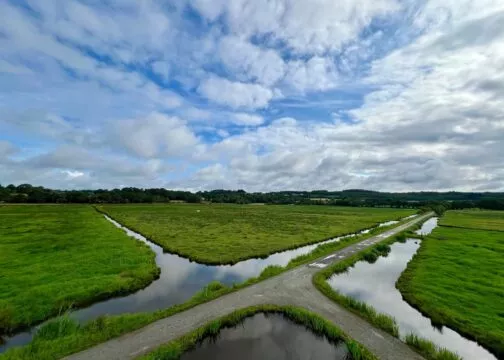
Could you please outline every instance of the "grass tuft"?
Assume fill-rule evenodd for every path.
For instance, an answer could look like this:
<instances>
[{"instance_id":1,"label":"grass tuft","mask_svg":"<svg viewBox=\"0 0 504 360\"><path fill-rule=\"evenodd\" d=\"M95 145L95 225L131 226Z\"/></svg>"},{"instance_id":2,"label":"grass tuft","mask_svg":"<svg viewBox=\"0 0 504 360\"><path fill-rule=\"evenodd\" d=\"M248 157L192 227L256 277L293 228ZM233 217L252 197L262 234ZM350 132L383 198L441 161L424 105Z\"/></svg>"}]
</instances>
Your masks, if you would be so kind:
<instances>
[{"instance_id":1,"label":"grass tuft","mask_svg":"<svg viewBox=\"0 0 504 360\"><path fill-rule=\"evenodd\" d=\"M459 355L444 348L440 347L436 345L432 342L418 336L414 334L408 334L404 339L406 343L426 358L430 360L463 360Z\"/></svg>"},{"instance_id":2,"label":"grass tuft","mask_svg":"<svg viewBox=\"0 0 504 360\"><path fill-rule=\"evenodd\" d=\"M38 329L34 337L35 342L43 340L53 340L58 338L67 336L75 333L79 330L80 326L76 321L72 319L67 315L64 315L49 321Z\"/></svg>"}]
</instances>

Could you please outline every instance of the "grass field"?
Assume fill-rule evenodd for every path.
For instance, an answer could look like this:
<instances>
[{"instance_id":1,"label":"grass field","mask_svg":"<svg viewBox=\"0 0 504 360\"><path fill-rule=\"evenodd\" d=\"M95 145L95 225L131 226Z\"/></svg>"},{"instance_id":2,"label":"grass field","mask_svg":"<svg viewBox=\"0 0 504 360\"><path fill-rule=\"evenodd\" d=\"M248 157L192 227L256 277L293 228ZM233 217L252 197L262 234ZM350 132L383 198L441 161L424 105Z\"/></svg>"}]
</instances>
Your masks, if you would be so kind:
<instances>
[{"instance_id":1,"label":"grass field","mask_svg":"<svg viewBox=\"0 0 504 360\"><path fill-rule=\"evenodd\" d=\"M248 258L265 256L278 251L320 241L334 236L352 233L384 221L397 219L413 214L414 210L371 208L347 208L323 206L274 206L177 204L161 205L104 205L99 208L124 225L142 234L171 252L179 254L201 263L214 264L234 263Z\"/></svg>"},{"instance_id":2,"label":"grass field","mask_svg":"<svg viewBox=\"0 0 504 360\"><path fill-rule=\"evenodd\" d=\"M480 211L448 211L441 221L442 226L435 229L432 234L422 241L420 249L401 276L397 284L407 301L432 318L434 322L450 326L466 336L475 339L501 358L504 358L504 232L504 212ZM477 230L478 227L491 230Z\"/></svg>"},{"instance_id":3,"label":"grass field","mask_svg":"<svg viewBox=\"0 0 504 360\"><path fill-rule=\"evenodd\" d=\"M9 205L0 207L0 334L42 321L67 309L71 306L77 307L102 299L144 287L158 275L153 252L146 246L134 240L112 225L90 206L68 205Z\"/></svg>"},{"instance_id":4,"label":"grass field","mask_svg":"<svg viewBox=\"0 0 504 360\"><path fill-rule=\"evenodd\" d=\"M467 210L463 211L448 211L440 220L440 225L451 227L471 228L474 229L485 230L504 231L504 211L496 211L478 210L480 211L472 210L473 211Z\"/></svg>"},{"instance_id":5,"label":"grass field","mask_svg":"<svg viewBox=\"0 0 504 360\"><path fill-rule=\"evenodd\" d=\"M11 349L0 355L0 360L55 360L140 328L160 319L173 315L237 290L264 280L300 265L308 263L341 249L347 246L373 236L381 232L387 231L388 227L380 227L369 233L354 237L343 239L342 241L320 245L310 253L292 259L286 267L275 266L268 266L258 277L249 279L243 283L228 287L217 282L212 282L198 292L187 302L151 313L142 313L102 316L85 324L81 325L65 316L54 319L41 327L36 333L31 343L25 346Z\"/></svg>"}]
</instances>

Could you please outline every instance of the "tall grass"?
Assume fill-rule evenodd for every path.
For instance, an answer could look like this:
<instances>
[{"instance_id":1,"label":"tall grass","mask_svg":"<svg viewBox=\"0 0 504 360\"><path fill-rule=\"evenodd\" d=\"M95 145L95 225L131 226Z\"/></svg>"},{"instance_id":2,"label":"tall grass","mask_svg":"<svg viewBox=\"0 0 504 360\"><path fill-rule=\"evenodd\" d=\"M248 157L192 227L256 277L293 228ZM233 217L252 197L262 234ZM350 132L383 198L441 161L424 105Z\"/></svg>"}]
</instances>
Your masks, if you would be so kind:
<instances>
[{"instance_id":1,"label":"tall grass","mask_svg":"<svg viewBox=\"0 0 504 360\"><path fill-rule=\"evenodd\" d=\"M143 235L168 251L201 263L211 265L232 264L254 257L265 257L273 253L323 241L332 237L355 233L361 230L373 227L384 221L401 218L413 214L416 210L373 208L358 208L307 206L257 206L221 204L175 204L165 205L153 204L131 205L101 205L96 208L125 226Z\"/></svg>"},{"instance_id":2,"label":"tall grass","mask_svg":"<svg viewBox=\"0 0 504 360\"><path fill-rule=\"evenodd\" d=\"M183 353L195 347L206 338L211 337L216 337L223 328L235 326L240 323L246 318L254 315L258 313L274 313L281 314L291 321L304 326L317 335L326 337L330 341L336 343L342 341L347 345L347 348L353 359L359 360L373 360L377 359L372 353L357 342L348 337L345 333L328 321L317 315L301 308L289 306L265 305L261 305L238 310L218 319L214 320L203 326L185 335L180 338L160 347L154 351L142 357L141 360L172 360L179 359Z\"/></svg>"},{"instance_id":3,"label":"tall grass","mask_svg":"<svg viewBox=\"0 0 504 360\"><path fill-rule=\"evenodd\" d=\"M445 348L440 347L436 345L432 342L418 336L414 334L409 334L405 337L404 341L422 355L426 358L432 360L463 360L460 356L450 351Z\"/></svg>"}]
</instances>

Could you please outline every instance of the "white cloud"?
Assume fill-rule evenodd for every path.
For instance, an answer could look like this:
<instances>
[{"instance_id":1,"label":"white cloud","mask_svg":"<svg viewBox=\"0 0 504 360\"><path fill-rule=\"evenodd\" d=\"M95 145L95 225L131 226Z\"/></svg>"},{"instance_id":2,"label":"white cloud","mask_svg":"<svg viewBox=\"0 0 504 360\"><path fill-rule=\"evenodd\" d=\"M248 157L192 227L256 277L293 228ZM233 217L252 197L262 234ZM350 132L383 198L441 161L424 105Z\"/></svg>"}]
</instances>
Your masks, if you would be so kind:
<instances>
[{"instance_id":1,"label":"white cloud","mask_svg":"<svg viewBox=\"0 0 504 360\"><path fill-rule=\"evenodd\" d=\"M264 123L264 118L261 116L252 114L242 113L231 114L232 118L232 121L234 124L248 126L256 126L260 125Z\"/></svg>"},{"instance_id":2,"label":"white cloud","mask_svg":"<svg viewBox=\"0 0 504 360\"><path fill-rule=\"evenodd\" d=\"M400 9L399 2L392 0L377 0L373 1L359 0L346 0L342 1L324 0L319 0L315 2L300 0L280 0L276 1L260 0L238 0L230 1L198 0L192 2L193 6L211 21L222 15L225 19L232 32L240 36L249 37L256 35L269 35L275 40L282 41L295 50L302 53L314 53L319 54L340 49L342 45L355 39L358 35L361 29L368 25L374 17L390 14Z\"/></svg>"},{"instance_id":3,"label":"white cloud","mask_svg":"<svg viewBox=\"0 0 504 360\"><path fill-rule=\"evenodd\" d=\"M442 189L477 190L504 190L502 159L504 132L504 2L489 0L369 1L235 0L172 0L169 5L153 1L92 2L28 0L23 7L14 2L1 3L0 45L3 50L0 62L0 172L3 181L28 182L56 187L108 187L124 185L199 188L229 187L262 190L365 187L380 190ZM188 2L208 21L201 22L185 16ZM30 7L37 16L33 16L25 8Z\"/></svg>"},{"instance_id":4,"label":"white cloud","mask_svg":"<svg viewBox=\"0 0 504 360\"><path fill-rule=\"evenodd\" d=\"M85 174L84 172L78 171L77 171L66 170L62 172L65 174L66 174L68 179L71 180L84 176Z\"/></svg>"},{"instance_id":5,"label":"white cloud","mask_svg":"<svg viewBox=\"0 0 504 360\"><path fill-rule=\"evenodd\" d=\"M292 61L288 63L286 81L292 87L300 91L321 91L330 89L335 87L337 84L338 77L336 68L333 61L327 58L315 56L305 62L303 61Z\"/></svg>"},{"instance_id":6,"label":"white cloud","mask_svg":"<svg viewBox=\"0 0 504 360\"><path fill-rule=\"evenodd\" d=\"M254 45L243 39L233 36L227 36L221 39L219 47L219 55L223 63L235 76L242 77L246 80L256 80L260 83L267 85L273 85L284 76L286 66L282 58L278 55L276 51L269 49L262 49Z\"/></svg>"},{"instance_id":7,"label":"white cloud","mask_svg":"<svg viewBox=\"0 0 504 360\"><path fill-rule=\"evenodd\" d=\"M263 108L267 106L269 102L273 97L273 91L258 84L237 82L230 81L224 78L220 78L215 76L211 76L202 82L198 88L199 92L208 99L218 104L225 105L234 108L248 108L252 109Z\"/></svg>"},{"instance_id":8,"label":"white cloud","mask_svg":"<svg viewBox=\"0 0 504 360\"><path fill-rule=\"evenodd\" d=\"M117 137L117 142L136 155L147 158L164 157L170 156L173 157L190 153L191 149L198 144L198 140L193 133L181 119L175 117L171 117L158 113L152 113L145 117L122 120L115 122L113 132Z\"/></svg>"}]
</instances>

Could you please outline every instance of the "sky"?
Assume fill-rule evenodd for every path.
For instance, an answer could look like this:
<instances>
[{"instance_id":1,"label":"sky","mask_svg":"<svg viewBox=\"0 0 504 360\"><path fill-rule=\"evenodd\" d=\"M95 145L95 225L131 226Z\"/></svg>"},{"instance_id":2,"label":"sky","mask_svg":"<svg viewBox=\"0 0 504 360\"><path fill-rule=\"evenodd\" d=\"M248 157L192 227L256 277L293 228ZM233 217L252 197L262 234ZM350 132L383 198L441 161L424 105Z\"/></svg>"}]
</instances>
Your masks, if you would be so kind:
<instances>
[{"instance_id":1,"label":"sky","mask_svg":"<svg viewBox=\"0 0 504 360\"><path fill-rule=\"evenodd\" d=\"M191 190L242 189L250 191L366 189L384 191L448 190L467 191L504 191L504 0L175 0L165 1L127 0L0 0L0 185L27 183L61 189L136 187L160 187Z\"/></svg>"}]
</instances>

